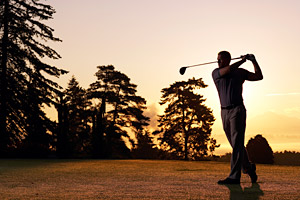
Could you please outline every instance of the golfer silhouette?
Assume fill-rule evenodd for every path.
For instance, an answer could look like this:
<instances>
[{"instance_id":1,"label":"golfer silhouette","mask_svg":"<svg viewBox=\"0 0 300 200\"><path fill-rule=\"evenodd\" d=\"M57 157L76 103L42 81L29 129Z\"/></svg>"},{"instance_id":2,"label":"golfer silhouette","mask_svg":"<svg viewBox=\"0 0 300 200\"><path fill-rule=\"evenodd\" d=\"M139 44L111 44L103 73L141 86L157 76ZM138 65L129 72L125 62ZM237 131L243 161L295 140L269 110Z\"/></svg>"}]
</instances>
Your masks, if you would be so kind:
<instances>
[{"instance_id":1,"label":"golfer silhouette","mask_svg":"<svg viewBox=\"0 0 300 200\"><path fill-rule=\"evenodd\" d=\"M221 106L221 116L224 130L228 140L232 147L231 166L231 171L229 175L226 179L218 181L218 184L240 184L241 172L242 171L250 176L252 183L256 183L257 179L255 164L249 162L248 155L244 145L246 121L246 110L243 102L242 91L244 80L253 81L263 80L263 76L260 68L253 54L249 54L240 57L243 59L230 65L231 57L230 53L226 51L222 51L218 53L218 62L219 68L214 69L212 76L218 92ZM255 72L255 74L239 67L249 59L253 64Z\"/></svg>"}]
</instances>

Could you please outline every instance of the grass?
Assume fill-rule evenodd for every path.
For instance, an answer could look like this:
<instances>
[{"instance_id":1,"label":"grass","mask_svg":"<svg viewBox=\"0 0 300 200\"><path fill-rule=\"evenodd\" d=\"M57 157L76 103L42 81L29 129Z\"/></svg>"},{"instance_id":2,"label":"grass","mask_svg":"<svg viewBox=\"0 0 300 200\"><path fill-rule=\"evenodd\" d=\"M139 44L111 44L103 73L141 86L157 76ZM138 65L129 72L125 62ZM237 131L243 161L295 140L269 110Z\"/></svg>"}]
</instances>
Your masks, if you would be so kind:
<instances>
[{"instance_id":1,"label":"grass","mask_svg":"<svg viewBox=\"0 0 300 200\"><path fill-rule=\"evenodd\" d=\"M8 160L0 160L0 195L1 199L300 199L300 166L295 166L291 167L287 166L257 165L257 172L259 177L258 184L251 184L249 177L243 174L241 185L229 187L215 184L221 178L225 178L229 172L230 168L229 163L207 162L165 161L141 160L21 160L16 159Z\"/></svg>"}]
</instances>

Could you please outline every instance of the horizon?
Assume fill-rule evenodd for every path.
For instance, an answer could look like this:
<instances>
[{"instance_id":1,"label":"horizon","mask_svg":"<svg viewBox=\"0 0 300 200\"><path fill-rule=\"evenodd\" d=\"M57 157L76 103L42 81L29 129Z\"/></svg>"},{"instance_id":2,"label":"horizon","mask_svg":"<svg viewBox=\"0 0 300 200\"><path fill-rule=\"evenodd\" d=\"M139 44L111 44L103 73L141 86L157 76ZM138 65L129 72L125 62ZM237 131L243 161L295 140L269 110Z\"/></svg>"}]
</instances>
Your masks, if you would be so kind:
<instances>
[{"instance_id":1,"label":"horizon","mask_svg":"<svg viewBox=\"0 0 300 200\"><path fill-rule=\"evenodd\" d=\"M222 147L216 149L215 154L231 152L231 148L223 131L220 116L220 105L217 92L211 77L211 72L218 65L210 65L188 69L184 75L179 74L179 67L205 62L215 61L219 51L228 50L233 58L250 52L255 55L264 75L264 80L256 82L245 81L243 95L247 113L247 123L245 139L245 146L249 139L260 133L266 138L274 152L286 150L291 151L300 151L300 83L298 77L300 67L297 61L297 54L300 50L300 27L297 22L300 16L300 2L293 0L282 2L266 1L238 2L234 1L218 2L194 1L185 2L177 1L140 1L134 0L129 2L117 1L110 2L104 1L90 1L84 4L77 0L72 1L72 7L68 1L52 0L50 4L56 11L54 18L46 23L55 30L54 35L64 42L49 44L63 57L58 60L46 60L51 64L70 71L69 74L55 80L65 89L73 74L82 87L87 88L95 79L96 66L103 65L114 65L117 70L126 74L137 87L137 94L147 99L148 114L152 116L152 120L156 119L157 114L162 114L163 110L158 104L160 100L162 89L177 81L186 80L193 77L202 78L208 87L199 91L207 99L205 103L212 110L216 120L212 128L212 135ZM241 67L253 72L253 65L248 61ZM48 110L48 115L55 119L55 112ZM155 121L151 121L151 126L155 127Z\"/></svg>"}]
</instances>

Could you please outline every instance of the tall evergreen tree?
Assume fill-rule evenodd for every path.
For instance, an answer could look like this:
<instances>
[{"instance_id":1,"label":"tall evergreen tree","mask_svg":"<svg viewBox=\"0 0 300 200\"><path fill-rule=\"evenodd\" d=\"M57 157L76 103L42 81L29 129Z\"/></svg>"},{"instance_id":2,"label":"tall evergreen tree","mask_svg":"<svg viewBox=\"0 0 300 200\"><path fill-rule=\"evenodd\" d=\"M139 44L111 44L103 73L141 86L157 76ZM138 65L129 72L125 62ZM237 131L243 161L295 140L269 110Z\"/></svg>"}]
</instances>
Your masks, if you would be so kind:
<instances>
[{"instance_id":1,"label":"tall evergreen tree","mask_svg":"<svg viewBox=\"0 0 300 200\"><path fill-rule=\"evenodd\" d=\"M107 151L105 139L104 134L105 136L105 130L106 130L108 126L107 121L105 116L106 110L106 104L104 95L101 99L101 101L98 105L93 108L92 117L92 127L91 148L93 157L100 158L106 158L107 156Z\"/></svg>"},{"instance_id":2,"label":"tall evergreen tree","mask_svg":"<svg viewBox=\"0 0 300 200\"><path fill-rule=\"evenodd\" d=\"M208 144L211 139L210 137L211 133L211 127L215 119L214 118L211 110L204 104L205 100L202 95L196 93L196 90L207 87L200 77L198 80L194 78L187 81L176 82L169 87L162 89L161 105L167 105L163 115L159 116L159 126L160 130L154 132L159 135L160 145L161 149L165 150L172 154L174 154L179 158L184 158L185 160L192 159L199 159L206 155L208 150Z\"/></svg>"},{"instance_id":3,"label":"tall evergreen tree","mask_svg":"<svg viewBox=\"0 0 300 200\"><path fill-rule=\"evenodd\" d=\"M97 132L94 134L101 134L102 141L106 144L106 156L109 157L125 152L127 152L120 156L128 156L130 152L123 141L122 137L129 138L128 132L128 128L131 128L136 131L142 129L142 127L148 125L149 118L143 115L143 110L146 109L146 100L136 94L136 85L130 82L130 78L118 71L111 65L107 66L99 66L96 73L97 81L91 84L89 90L90 98L94 98L99 99L100 102L97 110L101 110L98 114L98 119L101 118L101 124L97 123L99 132L101 126L102 133Z\"/></svg>"},{"instance_id":4,"label":"tall evergreen tree","mask_svg":"<svg viewBox=\"0 0 300 200\"><path fill-rule=\"evenodd\" d=\"M0 119L0 153L4 151L5 151L6 147L9 142L9 137L6 130L7 107L6 102L7 82L7 78L6 76L7 72L8 42L8 14L9 16L8 9L8 0L5 0L0 2L0 8L1 16L0 20L1 40L1 67L0 84L1 82L0 89L0 114L1 112Z\"/></svg>"},{"instance_id":5,"label":"tall evergreen tree","mask_svg":"<svg viewBox=\"0 0 300 200\"><path fill-rule=\"evenodd\" d=\"M0 143L2 151L8 147L16 146L19 141L32 136L37 139L37 134L48 136L48 132L53 129L53 124L42 110L44 105L50 106L53 102L54 97L59 91L59 85L48 78L52 76L59 77L67 71L49 65L42 61L43 56L53 59L57 59L61 57L55 50L42 43L42 41L59 41L61 40L53 36L53 29L41 22L51 19L55 11L51 6L39 2L39 0L2 0L0 5L1 37L1 78L0 93L1 103L0 108L1 112L0 123ZM42 139L47 137L41 136Z\"/></svg>"},{"instance_id":6,"label":"tall evergreen tree","mask_svg":"<svg viewBox=\"0 0 300 200\"><path fill-rule=\"evenodd\" d=\"M58 122L57 126L55 142L56 152L57 156L61 158L65 158L70 157L71 153L70 149L68 145L69 125L68 108L66 104L66 101L65 96L63 93L59 93L57 98L56 103L55 105L58 113Z\"/></svg>"},{"instance_id":7,"label":"tall evergreen tree","mask_svg":"<svg viewBox=\"0 0 300 200\"><path fill-rule=\"evenodd\" d=\"M89 140L90 126L88 125L89 119L90 114L91 116L90 109L91 104L87 98L87 94L86 90L79 86L79 84L74 75L69 82L68 87L65 91L65 103L67 107L68 111L68 137L68 142L73 155L79 154L86 153L88 145Z\"/></svg>"},{"instance_id":8,"label":"tall evergreen tree","mask_svg":"<svg viewBox=\"0 0 300 200\"><path fill-rule=\"evenodd\" d=\"M139 132L136 135L137 143L132 149L132 153L134 158L143 159L158 159L158 149L156 148L154 143L153 140L154 139L150 132L148 130L144 130Z\"/></svg>"}]
</instances>

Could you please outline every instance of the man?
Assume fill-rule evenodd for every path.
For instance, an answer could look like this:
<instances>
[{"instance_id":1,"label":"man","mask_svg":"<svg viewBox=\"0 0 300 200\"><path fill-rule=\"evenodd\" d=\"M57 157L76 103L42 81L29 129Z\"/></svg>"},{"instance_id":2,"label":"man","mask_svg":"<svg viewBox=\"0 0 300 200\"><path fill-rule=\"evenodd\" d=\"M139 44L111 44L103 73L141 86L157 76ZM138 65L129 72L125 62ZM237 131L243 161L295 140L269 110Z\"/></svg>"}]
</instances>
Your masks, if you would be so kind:
<instances>
[{"instance_id":1,"label":"man","mask_svg":"<svg viewBox=\"0 0 300 200\"><path fill-rule=\"evenodd\" d=\"M219 95L221 106L221 115L223 124L223 128L226 134L227 138L233 149L231 159L231 171L229 175L226 179L218 181L218 184L240 184L241 170L250 176L252 183L257 182L256 168L255 164L250 163L248 157L244 144L244 140L246 123L246 110L243 102L242 91L242 86L245 80L254 81L262 80L263 76L260 68L256 60L254 55L250 54L241 57L242 60L230 65L231 57L230 53L226 51L221 51L218 55L218 63L219 67L212 72L212 76L216 86ZM239 68L246 60L250 60L253 64L255 73L250 72L244 69Z\"/></svg>"}]
</instances>

